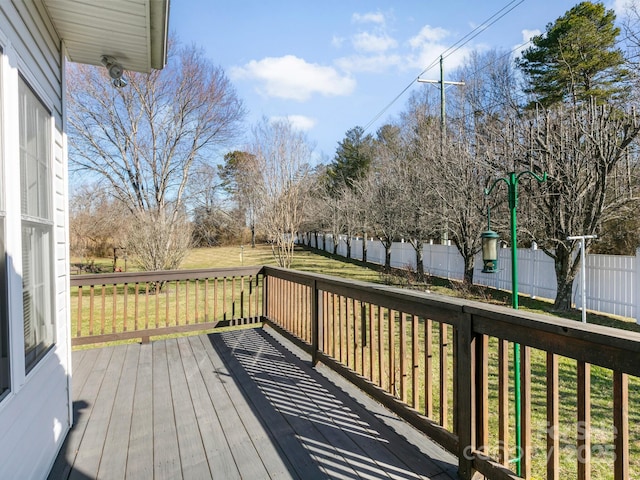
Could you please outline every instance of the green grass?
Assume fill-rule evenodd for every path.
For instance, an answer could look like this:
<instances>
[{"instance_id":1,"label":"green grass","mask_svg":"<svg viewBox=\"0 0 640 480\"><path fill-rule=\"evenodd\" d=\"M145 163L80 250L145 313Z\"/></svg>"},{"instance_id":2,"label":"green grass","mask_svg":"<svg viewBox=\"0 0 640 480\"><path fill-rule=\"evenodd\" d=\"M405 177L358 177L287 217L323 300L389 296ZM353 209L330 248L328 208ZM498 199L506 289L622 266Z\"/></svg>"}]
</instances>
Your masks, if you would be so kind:
<instances>
[{"instance_id":1,"label":"green grass","mask_svg":"<svg viewBox=\"0 0 640 480\"><path fill-rule=\"evenodd\" d=\"M227 247L201 248L191 250L181 265L181 269L202 268L216 268L258 265L277 265L269 245L257 245L255 249L246 245L242 250L239 246ZM315 273L319 273L369 282L382 283L381 276L377 270L360 265L356 262L346 262L328 255L319 255L309 250L297 248L292 263L292 269Z\"/></svg>"},{"instance_id":2,"label":"green grass","mask_svg":"<svg viewBox=\"0 0 640 480\"><path fill-rule=\"evenodd\" d=\"M342 257L334 256L326 252L318 252L302 248L297 248L293 259L292 268L298 270L369 282L429 291L438 294L509 306L511 302L510 292L476 286L466 287L459 283L433 277L429 278L426 284L416 283L410 272L397 270L392 274L384 274L379 266L367 265L355 260L347 260ZM192 249L181 265L181 269L217 268L259 265L276 265L270 245L261 244L252 249L249 245L243 247L235 246ZM519 301L520 309L538 313L572 319L577 321L581 321L581 312L577 310L566 312L553 312L553 304L548 300L531 298L520 294ZM640 332L640 326L634 319L593 312L587 312L587 323ZM92 261L109 273L112 269L112 259L108 258L84 260L85 264ZM127 266L129 272L138 270L133 262L129 261ZM123 262L119 259L118 266L123 267ZM72 264L81 260L72 258Z\"/></svg>"},{"instance_id":3,"label":"green grass","mask_svg":"<svg viewBox=\"0 0 640 480\"><path fill-rule=\"evenodd\" d=\"M427 290L433 293L509 306L511 302L510 292L481 287L465 287L457 283L434 277L429 278L427 284L415 283L407 271L398 271L394 274L384 274L379 266L363 264L355 260L349 260L323 252L318 252L297 247L291 268L298 270L347 278L368 282ZM277 265L269 245L257 245L255 249L247 245L242 249L238 246L193 249L182 263L181 269L236 267L241 264L246 265ZM524 295L519 295L519 308L523 310L581 321L581 313L578 309L570 312L554 312L552 301L541 299L533 299ZM594 312L587 312L587 322L611 327L640 332L640 327L633 318L628 318Z\"/></svg>"}]
</instances>

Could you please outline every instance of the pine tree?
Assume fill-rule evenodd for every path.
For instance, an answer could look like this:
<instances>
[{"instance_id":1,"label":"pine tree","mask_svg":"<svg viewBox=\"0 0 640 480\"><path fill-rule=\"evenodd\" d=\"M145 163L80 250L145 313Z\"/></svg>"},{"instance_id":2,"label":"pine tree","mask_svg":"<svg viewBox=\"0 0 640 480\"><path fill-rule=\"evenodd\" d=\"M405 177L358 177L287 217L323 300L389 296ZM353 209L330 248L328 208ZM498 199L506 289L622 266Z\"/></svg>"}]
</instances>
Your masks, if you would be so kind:
<instances>
[{"instance_id":1,"label":"pine tree","mask_svg":"<svg viewBox=\"0 0 640 480\"><path fill-rule=\"evenodd\" d=\"M554 22L547 25L545 34L532 38L533 45L524 52L518 63L526 78L528 84L525 91L534 95L534 101L546 107L565 101L576 103L594 97L599 104L625 92L622 83L627 74L623 66L625 60L621 50L615 46L620 30L614 23L616 17L613 10L606 10L603 4L586 1L580 3L572 8Z\"/></svg>"}]
</instances>

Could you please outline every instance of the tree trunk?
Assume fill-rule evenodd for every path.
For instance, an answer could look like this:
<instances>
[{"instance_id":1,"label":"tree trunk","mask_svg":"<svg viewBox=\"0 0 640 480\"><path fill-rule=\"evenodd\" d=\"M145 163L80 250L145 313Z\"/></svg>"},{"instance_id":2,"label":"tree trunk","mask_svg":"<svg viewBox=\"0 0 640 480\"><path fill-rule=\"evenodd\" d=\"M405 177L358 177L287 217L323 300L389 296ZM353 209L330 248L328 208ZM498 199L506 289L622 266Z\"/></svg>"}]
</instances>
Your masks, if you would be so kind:
<instances>
[{"instance_id":1,"label":"tree trunk","mask_svg":"<svg viewBox=\"0 0 640 480\"><path fill-rule=\"evenodd\" d=\"M464 258L464 273L463 280L466 285L473 285L473 280L475 261L475 255L465 255Z\"/></svg>"},{"instance_id":2,"label":"tree trunk","mask_svg":"<svg viewBox=\"0 0 640 480\"><path fill-rule=\"evenodd\" d=\"M554 262L557 285L557 291L553 309L559 311L568 311L572 309L572 294L573 284L579 264L579 256L573 261L571 251L567 250L563 245L559 245L555 253Z\"/></svg>"},{"instance_id":3,"label":"tree trunk","mask_svg":"<svg viewBox=\"0 0 640 480\"><path fill-rule=\"evenodd\" d=\"M384 267L386 272L390 272L391 268L391 243L383 242L383 243L385 250L385 263Z\"/></svg>"},{"instance_id":4,"label":"tree trunk","mask_svg":"<svg viewBox=\"0 0 640 480\"><path fill-rule=\"evenodd\" d=\"M251 248L255 248L256 244L256 238L255 227L255 223L252 223L251 226Z\"/></svg>"},{"instance_id":5,"label":"tree trunk","mask_svg":"<svg viewBox=\"0 0 640 480\"><path fill-rule=\"evenodd\" d=\"M349 259L351 258L351 236L347 236L346 244L347 250L346 254L346 258Z\"/></svg>"},{"instance_id":6,"label":"tree trunk","mask_svg":"<svg viewBox=\"0 0 640 480\"><path fill-rule=\"evenodd\" d=\"M365 231L363 234L363 249L362 260L365 264L367 261L367 236Z\"/></svg>"},{"instance_id":7,"label":"tree trunk","mask_svg":"<svg viewBox=\"0 0 640 480\"><path fill-rule=\"evenodd\" d=\"M423 247L423 242L419 239L415 240L411 240L410 242L413 247L416 254L416 280L419 282L425 282L424 268Z\"/></svg>"}]
</instances>

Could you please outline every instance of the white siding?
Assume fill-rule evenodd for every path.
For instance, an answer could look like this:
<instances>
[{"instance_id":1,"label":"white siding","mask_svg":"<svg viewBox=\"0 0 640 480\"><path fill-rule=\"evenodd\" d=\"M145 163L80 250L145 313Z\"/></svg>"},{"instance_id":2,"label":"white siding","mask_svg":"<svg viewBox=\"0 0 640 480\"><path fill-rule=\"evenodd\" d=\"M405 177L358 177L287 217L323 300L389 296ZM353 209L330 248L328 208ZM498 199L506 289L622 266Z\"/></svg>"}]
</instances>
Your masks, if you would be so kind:
<instances>
[{"instance_id":1,"label":"white siding","mask_svg":"<svg viewBox=\"0 0 640 480\"><path fill-rule=\"evenodd\" d=\"M58 129L62 130L62 88L61 81L62 77L60 49L60 42L51 36L49 27L51 23L41 17L33 1L25 1L14 0L0 3L0 29L9 39L13 48L17 52L19 57L17 66L37 93L45 100L51 101L46 107L51 107Z\"/></svg>"},{"instance_id":2,"label":"white siding","mask_svg":"<svg viewBox=\"0 0 640 480\"><path fill-rule=\"evenodd\" d=\"M40 479L46 477L70 426L69 363L68 281L67 212L66 142L63 132L63 94L60 44L48 19L42 17L34 2L14 0L0 2L0 39L5 55L1 101L4 111L4 122L1 133L4 139L4 158L7 183L7 255L9 259L9 311L11 356L11 392L0 404L0 478ZM54 224L54 299L57 331L55 347L25 376L24 369L23 330L20 271L21 267L20 210L18 179L20 175L18 137L15 125L18 113L17 90L19 73L24 78L51 112L53 117L52 154L53 166L52 203Z\"/></svg>"}]
</instances>

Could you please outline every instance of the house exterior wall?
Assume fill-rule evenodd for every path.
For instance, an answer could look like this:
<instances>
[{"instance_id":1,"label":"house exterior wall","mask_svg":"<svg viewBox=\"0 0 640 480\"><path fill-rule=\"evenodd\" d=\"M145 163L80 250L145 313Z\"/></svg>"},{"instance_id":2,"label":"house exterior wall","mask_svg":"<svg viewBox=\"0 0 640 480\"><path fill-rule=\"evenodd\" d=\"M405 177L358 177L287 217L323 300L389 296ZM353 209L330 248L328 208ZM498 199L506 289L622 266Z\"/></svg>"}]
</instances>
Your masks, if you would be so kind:
<instances>
[{"instance_id":1,"label":"house exterior wall","mask_svg":"<svg viewBox=\"0 0 640 480\"><path fill-rule=\"evenodd\" d=\"M64 132L63 48L43 10L32 1L0 0L0 60L2 64L0 82L0 130L1 142L0 163L4 172L4 187L0 192L4 197L6 216L5 244L8 273L0 279L7 282L10 368L10 390L0 400L0 478L38 479L46 477L71 425L69 301L66 138ZM53 271L52 286L55 327L55 345L25 374L22 276L21 205L20 178L19 112L18 89L21 76L51 114L51 164L50 169L52 180L50 198L53 238Z\"/></svg>"}]
</instances>

